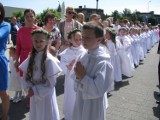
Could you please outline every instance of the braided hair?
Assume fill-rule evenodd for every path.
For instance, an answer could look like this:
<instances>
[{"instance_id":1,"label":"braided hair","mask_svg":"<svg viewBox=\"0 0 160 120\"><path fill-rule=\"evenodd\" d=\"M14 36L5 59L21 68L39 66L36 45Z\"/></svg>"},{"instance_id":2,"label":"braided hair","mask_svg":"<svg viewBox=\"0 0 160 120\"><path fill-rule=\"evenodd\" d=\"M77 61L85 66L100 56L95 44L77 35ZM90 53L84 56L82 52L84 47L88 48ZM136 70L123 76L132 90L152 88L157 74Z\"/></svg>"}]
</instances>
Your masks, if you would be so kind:
<instances>
[{"instance_id":1,"label":"braided hair","mask_svg":"<svg viewBox=\"0 0 160 120\"><path fill-rule=\"evenodd\" d=\"M31 50L30 57L28 67L27 69L26 80L32 83L33 84L34 84L33 75L33 73L35 62L34 60L37 53L36 49L33 47L32 48L32 52ZM45 71L46 71L45 66L45 61L47 57L47 55L48 45L46 45L42 56L41 65L42 77L41 75L42 80L41 78L41 83L45 83L46 82ZM31 32L32 36L36 34L40 34L39 33L43 34L47 36L47 39L45 40L49 40L50 38L50 34L46 31L42 29L38 30L35 30Z\"/></svg>"}]
</instances>

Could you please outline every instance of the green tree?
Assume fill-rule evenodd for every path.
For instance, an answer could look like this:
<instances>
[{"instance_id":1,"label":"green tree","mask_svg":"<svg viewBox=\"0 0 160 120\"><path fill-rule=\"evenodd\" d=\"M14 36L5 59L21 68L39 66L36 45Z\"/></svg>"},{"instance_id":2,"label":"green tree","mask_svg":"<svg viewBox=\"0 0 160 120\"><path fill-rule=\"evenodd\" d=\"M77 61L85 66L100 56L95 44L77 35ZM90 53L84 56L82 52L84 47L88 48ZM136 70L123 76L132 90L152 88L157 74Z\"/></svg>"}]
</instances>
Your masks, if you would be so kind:
<instances>
[{"instance_id":1,"label":"green tree","mask_svg":"<svg viewBox=\"0 0 160 120\"><path fill-rule=\"evenodd\" d=\"M116 10L114 10L111 15L113 17L113 21L117 21L115 20L120 19L121 15L121 13L120 13Z\"/></svg>"},{"instance_id":2,"label":"green tree","mask_svg":"<svg viewBox=\"0 0 160 120\"><path fill-rule=\"evenodd\" d=\"M156 25L156 18L152 17L150 18L148 18L148 23L151 23L151 25Z\"/></svg>"},{"instance_id":3,"label":"green tree","mask_svg":"<svg viewBox=\"0 0 160 120\"><path fill-rule=\"evenodd\" d=\"M127 8L126 7L123 11L122 15L126 17L130 17L131 13L131 10Z\"/></svg>"},{"instance_id":4,"label":"green tree","mask_svg":"<svg viewBox=\"0 0 160 120\"><path fill-rule=\"evenodd\" d=\"M61 15L61 13L54 9L50 9L48 8L44 10L43 11L43 12L39 14L37 14L36 19L42 19L40 20L44 21L44 18L47 13L53 13L55 15L57 19L60 19Z\"/></svg>"},{"instance_id":5,"label":"green tree","mask_svg":"<svg viewBox=\"0 0 160 120\"><path fill-rule=\"evenodd\" d=\"M136 12L133 12L130 17L130 20L134 21L138 21L140 17L138 16Z\"/></svg>"},{"instance_id":6,"label":"green tree","mask_svg":"<svg viewBox=\"0 0 160 120\"><path fill-rule=\"evenodd\" d=\"M11 14L17 18L19 17L20 19L20 21L24 21L23 15L23 11L18 11L14 12Z\"/></svg>"}]
</instances>

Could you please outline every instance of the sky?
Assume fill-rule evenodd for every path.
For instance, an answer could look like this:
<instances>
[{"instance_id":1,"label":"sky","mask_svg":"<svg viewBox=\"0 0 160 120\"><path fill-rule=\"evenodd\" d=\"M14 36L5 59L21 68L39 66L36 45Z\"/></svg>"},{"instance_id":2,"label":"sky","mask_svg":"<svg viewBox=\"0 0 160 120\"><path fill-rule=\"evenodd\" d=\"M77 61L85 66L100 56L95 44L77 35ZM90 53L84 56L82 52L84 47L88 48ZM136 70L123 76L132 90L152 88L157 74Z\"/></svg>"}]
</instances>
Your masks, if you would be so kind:
<instances>
[{"instance_id":1,"label":"sky","mask_svg":"<svg viewBox=\"0 0 160 120\"><path fill-rule=\"evenodd\" d=\"M96 0L0 0L1 3L5 6L15 7L22 8L30 8L34 10L37 14L42 12L44 10L48 8L57 9L59 4L62 4L63 1L65 3L65 7L70 6L71 6L75 8L79 8L77 7L82 6L82 7L86 6L86 8L96 8ZM134 12L136 10L142 12L154 11L155 14L160 14L160 0L98 0L98 8L104 10L104 14L110 15L114 10L118 10L120 12L124 12L122 11L126 8L131 10L131 12Z\"/></svg>"}]
</instances>

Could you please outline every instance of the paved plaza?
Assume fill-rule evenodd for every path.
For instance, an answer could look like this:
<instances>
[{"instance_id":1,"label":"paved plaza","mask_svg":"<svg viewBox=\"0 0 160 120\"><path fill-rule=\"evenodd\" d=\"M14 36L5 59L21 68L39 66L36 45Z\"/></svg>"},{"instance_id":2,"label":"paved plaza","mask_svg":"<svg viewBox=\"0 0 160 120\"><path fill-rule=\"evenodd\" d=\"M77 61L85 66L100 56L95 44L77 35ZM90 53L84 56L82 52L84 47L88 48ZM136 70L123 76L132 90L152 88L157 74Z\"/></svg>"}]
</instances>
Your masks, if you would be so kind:
<instances>
[{"instance_id":1,"label":"paved plaza","mask_svg":"<svg viewBox=\"0 0 160 120\"><path fill-rule=\"evenodd\" d=\"M124 78L121 84L117 85L115 91L111 92L112 96L109 97L109 107L107 110L107 120L159 120L160 116L160 107L157 103L156 105L156 100L160 100L156 95L158 91L158 66L159 56L157 53L157 48L158 44L156 44L147 55L145 59L135 70L133 77L129 78ZM23 101L19 102L20 103L15 104L11 102L9 116L10 116L10 120L28 120L29 115L29 111L26 107L26 100L24 97ZM57 94L57 98L61 119L65 118L64 117L63 112L63 107L64 87L63 85L64 81L64 77L60 76L57 81L56 90ZM13 92L9 92L10 95L13 96ZM0 112L1 110L1 100L0 102ZM6 54L8 57L8 51L7 49ZM9 47L10 45L6 46Z\"/></svg>"}]
</instances>

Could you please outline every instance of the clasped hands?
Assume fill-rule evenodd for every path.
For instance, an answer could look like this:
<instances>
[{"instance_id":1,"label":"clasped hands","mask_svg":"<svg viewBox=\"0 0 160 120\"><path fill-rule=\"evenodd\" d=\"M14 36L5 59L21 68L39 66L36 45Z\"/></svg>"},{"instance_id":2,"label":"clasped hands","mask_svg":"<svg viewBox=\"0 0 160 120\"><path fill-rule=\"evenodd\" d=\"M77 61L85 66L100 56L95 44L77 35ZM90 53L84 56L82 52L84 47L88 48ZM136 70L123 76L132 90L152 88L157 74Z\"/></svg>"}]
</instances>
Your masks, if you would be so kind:
<instances>
[{"instance_id":1,"label":"clasped hands","mask_svg":"<svg viewBox=\"0 0 160 120\"><path fill-rule=\"evenodd\" d=\"M82 80L84 77L86 73L84 66L81 64L82 63L78 61L75 66L74 70L75 72L76 78Z\"/></svg>"}]
</instances>

